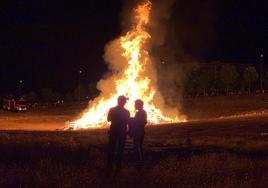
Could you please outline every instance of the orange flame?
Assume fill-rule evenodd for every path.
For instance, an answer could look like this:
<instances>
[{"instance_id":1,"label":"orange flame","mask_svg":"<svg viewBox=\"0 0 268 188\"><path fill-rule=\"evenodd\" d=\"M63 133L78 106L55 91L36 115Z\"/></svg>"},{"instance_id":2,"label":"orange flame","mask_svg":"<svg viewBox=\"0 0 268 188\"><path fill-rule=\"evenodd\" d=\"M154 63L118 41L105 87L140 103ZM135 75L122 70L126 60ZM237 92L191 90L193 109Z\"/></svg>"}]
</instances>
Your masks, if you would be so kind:
<instances>
[{"instance_id":1,"label":"orange flame","mask_svg":"<svg viewBox=\"0 0 268 188\"><path fill-rule=\"evenodd\" d=\"M89 103L89 108L83 114L81 118L73 122L71 126L75 129L100 127L107 124L107 114L109 109L117 104L117 97L120 95L126 95L129 99L125 107L130 110L132 116L135 112L134 105L134 101L141 98L144 102L144 107L148 115L148 121L152 124L156 124L166 122L176 122L180 120L176 117L177 113L175 111L175 117L171 118L164 115L163 114L162 110L165 111L161 101L164 101L157 90L156 83L155 67L151 61L146 46L151 37L146 30L146 27L149 22L150 13L152 5L149 0L144 0L146 1L139 5L134 10L134 22L130 31L124 36L120 37L119 41L120 43L120 48L123 52L121 55L127 62L119 72L115 73L113 78L112 76L106 86L107 87L114 87L114 91L105 96L102 94Z\"/></svg>"}]
</instances>

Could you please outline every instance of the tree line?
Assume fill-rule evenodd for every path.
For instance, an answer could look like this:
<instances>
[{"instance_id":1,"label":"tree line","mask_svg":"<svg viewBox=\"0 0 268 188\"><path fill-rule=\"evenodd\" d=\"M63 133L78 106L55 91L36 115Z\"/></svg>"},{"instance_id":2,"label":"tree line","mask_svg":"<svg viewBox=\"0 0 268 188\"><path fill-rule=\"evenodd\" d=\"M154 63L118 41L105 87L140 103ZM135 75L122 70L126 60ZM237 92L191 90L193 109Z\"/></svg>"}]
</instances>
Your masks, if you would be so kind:
<instances>
[{"instance_id":1,"label":"tree line","mask_svg":"<svg viewBox=\"0 0 268 188\"><path fill-rule=\"evenodd\" d=\"M246 92L250 94L252 92L260 91L260 76L255 67L253 66L248 66L243 70L239 72L236 66L231 64L224 64L222 65L218 65L206 66L194 68L189 72L186 78L184 88L184 94L189 96L212 95L228 95L232 93L241 93ZM267 89L268 83L268 71L265 76L266 77L262 77L263 81L264 89Z\"/></svg>"},{"instance_id":2,"label":"tree line","mask_svg":"<svg viewBox=\"0 0 268 188\"><path fill-rule=\"evenodd\" d=\"M172 81L176 83L172 86L172 94L167 89L160 86L160 90L166 98L170 98L170 100L174 102L171 98L177 98L179 92L183 91L183 95L186 97L221 95L226 95L243 93L247 93L249 94L253 92L260 91L260 76L258 72L254 66L248 66L242 69L243 70L238 70L236 66L232 64L211 64L213 65L193 66L190 70L188 69L184 79L180 79L172 78ZM87 85L85 84L79 84L72 90L63 95L56 91L51 88L43 88L41 91L41 95L37 96L35 92L31 91L25 94L26 100L30 102L38 101L49 102L54 102L59 100L63 100L69 102L89 100L94 98L94 97L98 96L99 92L96 87L96 83L93 82ZM263 87L266 91L268 88L268 71L262 76L263 82ZM167 86L170 79L163 83ZM177 91L174 92L174 85L175 85ZM159 75L164 74L160 70ZM182 69L179 66L178 69Z\"/></svg>"},{"instance_id":3,"label":"tree line","mask_svg":"<svg viewBox=\"0 0 268 188\"><path fill-rule=\"evenodd\" d=\"M82 101L89 100L93 98L98 95L98 91L96 87L96 83L91 83L87 85L83 84L79 83L74 89L69 91L65 94L62 94L55 89L51 88L42 88L38 95L36 91L30 91L24 94L23 96L28 102L33 103L39 101L37 102L52 103L50 102L65 101L69 102Z\"/></svg>"},{"instance_id":4,"label":"tree line","mask_svg":"<svg viewBox=\"0 0 268 188\"><path fill-rule=\"evenodd\" d=\"M188 68L178 66L177 68L172 66L168 68L168 65L163 65L166 67L161 67L159 74L160 82L158 82L160 90L165 98L169 100L171 104L175 104L180 94L186 97L221 95L229 95L235 93L250 93L258 91L260 92L260 78L263 82L263 89L268 90L268 71L261 76L254 66L249 66L239 69L233 64L211 64L205 65L192 66ZM59 92L54 88L42 88L40 92L31 91L27 92L23 95L26 100L31 103L38 102L55 102L63 100L69 102L90 100L99 95L99 92L96 87L96 83L93 82L89 84L80 83L73 89L63 94ZM181 72L186 70L187 70L182 79ZM172 71L174 75L169 78L167 75L171 74ZM180 72L176 74L176 70Z\"/></svg>"}]
</instances>

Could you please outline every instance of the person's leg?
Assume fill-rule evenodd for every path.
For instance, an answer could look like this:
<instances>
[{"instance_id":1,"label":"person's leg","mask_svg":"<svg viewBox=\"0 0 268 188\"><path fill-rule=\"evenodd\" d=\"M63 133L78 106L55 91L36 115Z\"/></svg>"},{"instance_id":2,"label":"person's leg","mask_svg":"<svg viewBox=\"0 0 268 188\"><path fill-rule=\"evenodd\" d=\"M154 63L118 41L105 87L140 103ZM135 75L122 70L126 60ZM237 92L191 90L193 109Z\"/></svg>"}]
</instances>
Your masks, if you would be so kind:
<instances>
[{"instance_id":1,"label":"person's leg","mask_svg":"<svg viewBox=\"0 0 268 188\"><path fill-rule=\"evenodd\" d=\"M109 137L108 149L107 162L107 170L110 171L112 170L112 168L114 157L115 150L116 144L116 136L112 134L110 134Z\"/></svg>"},{"instance_id":2,"label":"person's leg","mask_svg":"<svg viewBox=\"0 0 268 188\"><path fill-rule=\"evenodd\" d=\"M137 150L137 159L141 161L142 159L142 147L141 138L139 138L141 137L137 138L136 145L137 145L136 148L137 146L136 152Z\"/></svg>"},{"instance_id":3,"label":"person's leg","mask_svg":"<svg viewBox=\"0 0 268 188\"><path fill-rule=\"evenodd\" d=\"M143 141L144 135L141 134L137 137L136 142L137 147L136 152L137 150L136 157L137 161L136 163L136 167L138 171L141 171L143 167L144 163L142 162L144 162L143 149Z\"/></svg>"},{"instance_id":4,"label":"person's leg","mask_svg":"<svg viewBox=\"0 0 268 188\"><path fill-rule=\"evenodd\" d=\"M144 134L138 134L140 135L136 135L134 138L134 149L135 157L136 159L141 161L142 159L143 161L143 142Z\"/></svg>"},{"instance_id":5,"label":"person's leg","mask_svg":"<svg viewBox=\"0 0 268 188\"><path fill-rule=\"evenodd\" d=\"M138 142L138 138L136 134L133 138L133 150L135 159L138 159L139 155L139 150L138 152L139 149L138 144L139 146Z\"/></svg>"},{"instance_id":6,"label":"person's leg","mask_svg":"<svg viewBox=\"0 0 268 188\"><path fill-rule=\"evenodd\" d=\"M121 168L122 161L124 149L126 140L126 135L121 135L119 139L118 140L117 154L116 161L116 165L118 170L122 169Z\"/></svg>"},{"instance_id":7,"label":"person's leg","mask_svg":"<svg viewBox=\"0 0 268 188\"><path fill-rule=\"evenodd\" d=\"M142 135L136 135L134 141L134 153L136 161L136 169L139 171L141 171L143 166L143 156L142 141L143 143Z\"/></svg>"},{"instance_id":8,"label":"person's leg","mask_svg":"<svg viewBox=\"0 0 268 188\"><path fill-rule=\"evenodd\" d=\"M140 150L139 148L140 154L140 160L143 161L144 159L143 145L144 138L144 134L142 134L139 141L139 146Z\"/></svg>"}]
</instances>

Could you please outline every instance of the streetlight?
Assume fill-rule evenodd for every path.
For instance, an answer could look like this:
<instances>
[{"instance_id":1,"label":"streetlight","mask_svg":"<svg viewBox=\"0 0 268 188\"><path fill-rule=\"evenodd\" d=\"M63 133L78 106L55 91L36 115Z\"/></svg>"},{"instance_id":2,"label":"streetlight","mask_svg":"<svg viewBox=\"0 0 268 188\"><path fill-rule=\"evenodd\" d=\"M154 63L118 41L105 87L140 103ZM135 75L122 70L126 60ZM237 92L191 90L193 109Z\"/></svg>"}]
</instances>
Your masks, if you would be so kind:
<instances>
[{"instance_id":1,"label":"streetlight","mask_svg":"<svg viewBox=\"0 0 268 188\"><path fill-rule=\"evenodd\" d=\"M262 54L260 54L260 88L262 94L263 92L263 59L264 55Z\"/></svg>"},{"instance_id":2,"label":"streetlight","mask_svg":"<svg viewBox=\"0 0 268 188\"><path fill-rule=\"evenodd\" d=\"M21 98L22 92L22 88L23 80L19 80L19 94Z\"/></svg>"},{"instance_id":3,"label":"streetlight","mask_svg":"<svg viewBox=\"0 0 268 188\"><path fill-rule=\"evenodd\" d=\"M82 70L79 70L78 73L78 101L80 102L81 97L79 96L81 95L80 90L80 82L81 78Z\"/></svg>"}]
</instances>

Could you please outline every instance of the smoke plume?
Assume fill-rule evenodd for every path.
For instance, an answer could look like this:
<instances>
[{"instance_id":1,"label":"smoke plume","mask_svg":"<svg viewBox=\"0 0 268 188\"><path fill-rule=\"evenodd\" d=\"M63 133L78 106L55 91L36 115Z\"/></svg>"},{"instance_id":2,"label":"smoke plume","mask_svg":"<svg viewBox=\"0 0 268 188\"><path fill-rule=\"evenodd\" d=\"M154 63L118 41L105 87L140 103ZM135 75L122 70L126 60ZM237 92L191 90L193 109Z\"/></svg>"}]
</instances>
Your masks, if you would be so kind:
<instances>
[{"instance_id":1,"label":"smoke plume","mask_svg":"<svg viewBox=\"0 0 268 188\"><path fill-rule=\"evenodd\" d=\"M150 27L150 32L152 36L152 49L151 53L153 57L154 61L158 68L158 84L163 95L169 105L177 105L179 106L182 93L183 95L184 84L188 74L194 67L198 66L199 62L203 62L217 40L216 32L218 13L218 0L206 0L202 1L190 0L171 0L167 1L155 0L153 2L152 16Z\"/></svg>"},{"instance_id":2,"label":"smoke plume","mask_svg":"<svg viewBox=\"0 0 268 188\"><path fill-rule=\"evenodd\" d=\"M127 63L126 59L122 56L123 52L120 43L120 39L118 38L108 43L105 47L104 59L108 66L111 72L103 79L99 82L97 87L101 92L104 97L115 91L115 87L113 83L122 75L122 70L124 70ZM158 47L165 44L166 30L166 24L170 17L171 13L171 8L175 1L176 0L168 0L164 1L158 0L154 0L152 3L152 8L149 25L147 29L152 38L145 48L151 53L153 48ZM156 65L159 58L152 55L151 58L152 62L148 64L146 68L145 67L144 77L149 76L151 83L156 90L155 99L156 106L161 109L167 114L173 116L178 114L177 110L175 109L168 108L161 94L158 89L158 80L157 69ZM132 1L126 1L124 5L123 10L121 14L122 20L121 24L122 26L122 35L124 35L131 27L135 21L132 8L144 1L140 0Z\"/></svg>"}]
</instances>

